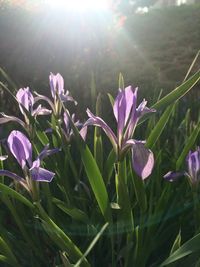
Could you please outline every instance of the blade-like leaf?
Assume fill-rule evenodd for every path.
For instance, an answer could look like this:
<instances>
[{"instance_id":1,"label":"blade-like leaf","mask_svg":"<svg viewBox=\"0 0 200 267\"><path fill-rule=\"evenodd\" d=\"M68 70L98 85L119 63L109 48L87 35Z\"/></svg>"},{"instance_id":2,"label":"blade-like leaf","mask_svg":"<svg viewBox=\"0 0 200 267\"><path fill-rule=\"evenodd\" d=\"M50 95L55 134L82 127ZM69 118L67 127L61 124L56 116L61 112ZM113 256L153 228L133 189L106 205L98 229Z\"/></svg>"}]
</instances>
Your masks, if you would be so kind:
<instances>
[{"instance_id":1,"label":"blade-like leaf","mask_svg":"<svg viewBox=\"0 0 200 267\"><path fill-rule=\"evenodd\" d=\"M183 149L181 154L178 159L176 163L176 169L179 170L189 151L191 149L195 142L199 134L200 130L200 120L197 125L187 140L187 141Z\"/></svg>"},{"instance_id":2,"label":"blade-like leaf","mask_svg":"<svg viewBox=\"0 0 200 267\"><path fill-rule=\"evenodd\" d=\"M89 246L86 251L76 264L75 263L74 267L78 267L81 266L82 261L83 261L90 252L95 245L96 243L102 235L104 231L105 231L108 226L108 223L104 224L104 225L99 232L95 237Z\"/></svg>"},{"instance_id":3,"label":"blade-like leaf","mask_svg":"<svg viewBox=\"0 0 200 267\"><path fill-rule=\"evenodd\" d=\"M1 256L5 256L4 261L5 259L5 263L6 262L13 266L19 266L19 265L16 258L8 245L3 239L0 235L0 252L4 254L5 255L1 255ZM3 258L2 259L3 261Z\"/></svg>"},{"instance_id":4,"label":"blade-like leaf","mask_svg":"<svg viewBox=\"0 0 200 267\"><path fill-rule=\"evenodd\" d=\"M187 93L188 93L193 86L199 81L200 77L200 70L199 70L191 77L186 81L171 92L154 104L151 108L153 108L157 110L165 107L168 106L176 101L182 97Z\"/></svg>"},{"instance_id":5,"label":"blade-like leaf","mask_svg":"<svg viewBox=\"0 0 200 267\"><path fill-rule=\"evenodd\" d=\"M191 254L196 252L200 250L200 234L198 234L191 239L185 243L178 249L165 260L159 267L166 266L171 263L183 258L184 257Z\"/></svg>"},{"instance_id":6,"label":"blade-like leaf","mask_svg":"<svg viewBox=\"0 0 200 267\"><path fill-rule=\"evenodd\" d=\"M42 222L43 228L52 239L61 249L66 251L70 258L71 259L76 262L78 260L83 256L82 252L80 250L64 232L58 226L46 213L40 204L39 202L35 203L39 211L39 213L43 221ZM88 267L90 266L86 259L84 257L84 262L83 260L82 264L84 267Z\"/></svg>"},{"instance_id":7,"label":"blade-like leaf","mask_svg":"<svg viewBox=\"0 0 200 267\"><path fill-rule=\"evenodd\" d=\"M119 88L123 90L125 87L124 83L124 79L122 73L120 73L119 76L119 80L118 84Z\"/></svg>"},{"instance_id":8,"label":"blade-like leaf","mask_svg":"<svg viewBox=\"0 0 200 267\"><path fill-rule=\"evenodd\" d=\"M26 198L22 195L11 188L1 183L0 184L0 194L5 194L21 202L25 205L32 209L34 209L34 205Z\"/></svg>"},{"instance_id":9,"label":"blade-like leaf","mask_svg":"<svg viewBox=\"0 0 200 267\"><path fill-rule=\"evenodd\" d=\"M63 107L68 115L69 121L70 119L71 126L77 139L77 143L81 154L81 158L90 184L98 204L101 211L106 221L111 222L112 220L110 204L105 184L99 169L95 160L90 150L81 137L76 127L71 119L71 118L64 106Z\"/></svg>"},{"instance_id":10,"label":"blade-like leaf","mask_svg":"<svg viewBox=\"0 0 200 267\"><path fill-rule=\"evenodd\" d=\"M160 118L159 120L154 127L149 136L147 139L147 143L146 144L148 148L152 148L156 142L163 131L167 123L172 112L174 104L173 106L173 104L168 107L167 108Z\"/></svg>"},{"instance_id":11,"label":"blade-like leaf","mask_svg":"<svg viewBox=\"0 0 200 267\"><path fill-rule=\"evenodd\" d=\"M71 218L82 222L87 223L89 222L89 219L86 213L85 214L82 210L75 208L71 208L67 207L65 203L64 202L59 200L60 199L53 198L53 202L64 212L70 216Z\"/></svg>"}]
</instances>

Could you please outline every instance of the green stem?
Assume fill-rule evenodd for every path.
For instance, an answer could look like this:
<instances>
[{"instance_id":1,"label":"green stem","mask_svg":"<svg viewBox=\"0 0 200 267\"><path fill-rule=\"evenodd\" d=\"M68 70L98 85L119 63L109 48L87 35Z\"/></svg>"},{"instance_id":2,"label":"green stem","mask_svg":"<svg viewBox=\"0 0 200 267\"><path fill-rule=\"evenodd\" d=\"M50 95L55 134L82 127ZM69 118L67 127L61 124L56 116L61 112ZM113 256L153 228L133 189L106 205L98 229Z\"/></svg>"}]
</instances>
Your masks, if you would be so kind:
<instances>
[{"instance_id":1,"label":"green stem","mask_svg":"<svg viewBox=\"0 0 200 267\"><path fill-rule=\"evenodd\" d=\"M200 228L200 202L199 200L197 188L194 188L192 191L193 200L194 208L194 219L195 231L197 234Z\"/></svg>"}]
</instances>

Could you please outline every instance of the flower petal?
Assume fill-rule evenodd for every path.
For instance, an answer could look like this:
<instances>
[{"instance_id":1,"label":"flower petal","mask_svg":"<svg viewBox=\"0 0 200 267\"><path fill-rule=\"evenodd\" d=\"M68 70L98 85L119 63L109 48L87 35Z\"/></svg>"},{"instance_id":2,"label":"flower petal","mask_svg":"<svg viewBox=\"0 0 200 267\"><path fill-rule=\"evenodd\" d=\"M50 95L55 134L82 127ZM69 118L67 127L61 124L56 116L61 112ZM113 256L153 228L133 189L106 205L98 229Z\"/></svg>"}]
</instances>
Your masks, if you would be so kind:
<instances>
[{"instance_id":1,"label":"flower petal","mask_svg":"<svg viewBox=\"0 0 200 267\"><path fill-rule=\"evenodd\" d=\"M89 117L89 118L85 123L83 127L89 126L90 125L94 125L102 128L106 134L109 138L111 142L112 143L115 150L116 152L117 148L117 139L115 135L111 129L101 118L96 116L88 109L87 108L87 113Z\"/></svg>"},{"instance_id":2,"label":"flower petal","mask_svg":"<svg viewBox=\"0 0 200 267\"><path fill-rule=\"evenodd\" d=\"M22 126L24 129L25 127L25 123L21 120L18 118L13 116L9 116L3 113L0 113L0 114L4 117L0 118L0 124L3 124L9 122L13 121L11 122L16 122Z\"/></svg>"},{"instance_id":3,"label":"flower petal","mask_svg":"<svg viewBox=\"0 0 200 267\"><path fill-rule=\"evenodd\" d=\"M10 134L7 141L8 145L9 148L11 152L23 169L26 165L26 161L28 162L31 167L32 163L32 146L30 142L26 136L22 133L19 131L13 130Z\"/></svg>"},{"instance_id":4,"label":"flower petal","mask_svg":"<svg viewBox=\"0 0 200 267\"><path fill-rule=\"evenodd\" d=\"M82 128L79 132L84 141L86 140L87 130L87 126L86 126Z\"/></svg>"},{"instance_id":5,"label":"flower petal","mask_svg":"<svg viewBox=\"0 0 200 267\"><path fill-rule=\"evenodd\" d=\"M29 87L25 88L20 88L17 93L16 95L17 101L18 99L19 104L23 105L26 109L27 111L31 111L30 110L32 107L34 103L34 98L31 92L30 91ZM20 106L20 109L22 113L23 115L24 113L24 112L22 108Z\"/></svg>"},{"instance_id":6,"label":"flower petal","mask_svg":"<svg viewBox=\"0 0 200 267\"><path fill-rule=\"evenodd\" d=\"M34 167L36 168L31 168L30 171L32 179L39 182L51 182L52 180L55 175L55 173L49 171L43 168L39 167Z\"/></svg>"},{"instance_id":7,"label":"flower petal","mask_svg":"<svg viewBox=\"0 0 200 267\"><path fill-rule=\"evenodd\" d=\"M58 94L59 95L64 93L64 80L62 76L61 76L58 72L55 76L52 72L49 76L49 80L51 92L53 98L55 98L56 94Z\"/></svg>"},{"instance_id":8,"label":"flower petal","mask_svg":"<svg viewBox=\"0 0 200 267\"><path fill-rule=\"evenodd\" d=\"M48 115L52 113L52 110L47 109L43 107L40 105L34 110L33 111L31 115L37 117L35 116L42 115Z\"/></svg>"},{"instance_id":9,"label":"flower petal","mask_svg":"<svg viewBox=\"0 0 200 267\"><path fill-rule=\"evenodd\" d=\"M47 144L38 156L39 161L40 160L43 160L45 157L50 156L61 151L62 150L58 148L50 149L49 148L49 144Z\"/></svg>"},{"instance_id":10,"label":"flower petal","mask_svg":"<svg viewBox=\"0 0 200 267\"><path fill-rule=\"evenodd\" d=\"M177 180L181 177L185 175L185 172L176 172L170 171L162 177L164 178L164 179L170 182L173 182Z\"/></svg>"},{"instance_id":11,"label":"flower petal","mask_svg":"<svg viewBox=\"0 0 200 267\"><path fill-rule=\"evenodd\" d=\"M6 176L18 181L25 181L23 178L14 173L7 170L0 170L0 176Z\"/></svg>"},{"instance_id":12,"label":"flower petal","mask_svg":"<svg viewBox=\"0 0 200 267\"><path fill-rule=\"evenodd\" d=\"M145 147L143 142L138 141L133 145L132 150L132 161L133 167L135 171L142 179L146 179L152 172L152 171L154 164L154 158L153 154L151 150Z\"/></svg>"},{"instance_id":13,"label":"flower petal","mask_svg":"<svg viewBox=\"0 0 200 267\"><path fill-rule=\"evenodd\" d=\"M197 182L198 178L199 170L200 172L200 150L198 147L197 151L192 152L190 151L188 155L186 160L188 165L188 171L192 181L195 182Z\"/></svg>"},{"instance_id":14,"label":"flower petal","mask_svg":"<svg viewBox=\"0 0 200 267\"><path fill-rule=\"evenodd\" d=\"M151 109L147 107L146 108L147 102L144 98L143 100L140 104L136 110L137 111L137 115L138 119L142 117L144 114L152 112L156 112L156 111L155 109Z\"/></svg>"}]
</instances>

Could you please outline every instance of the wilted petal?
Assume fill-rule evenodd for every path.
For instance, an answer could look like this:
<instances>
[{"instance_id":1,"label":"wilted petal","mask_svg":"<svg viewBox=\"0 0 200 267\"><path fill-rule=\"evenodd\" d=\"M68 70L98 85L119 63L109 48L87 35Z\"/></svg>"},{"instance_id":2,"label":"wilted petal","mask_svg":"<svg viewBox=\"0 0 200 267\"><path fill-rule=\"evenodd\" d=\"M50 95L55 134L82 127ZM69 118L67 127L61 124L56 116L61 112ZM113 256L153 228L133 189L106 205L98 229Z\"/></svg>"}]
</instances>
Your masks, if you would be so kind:
<instances>
[{"instance_id":1,"label":"wilted petal","mask_svg":"<svg viewBox=\"0 0 200 267\"><path fill-rule=\"evenodd\" d=\"M152 172L152 171L154 164L154 158L153 154L151 150L145 147L143 142L138 141L138 142L133 145L132 150L132 161L133 167L135 171L142 179L146 179Z\"/></svg>"},{"instance_id":2,"label":"wilted petal","mask_svg":"<svg viewBox=\"0 0 200 267\"><path fill-rule=\"evenodd\" d=\"M48 115L52 113L52 111L43 107L40 105L34 110L33 111L31 115L37 117L35 116L42 115Z\"/></svg>"},{"instance_id":3,"label":"wilted petal","mask_svg":"<svg viewBox=\"0 0 200 267\"><path fill-rule=\"evenodd\" d=\"M30 171L32 179L39 182L51 182L53 178L55 175L55 173L49 171L43 168L39 167L33 167L35 168L31 168Z\"/></svg>"},{"instance_id":4,"label":"wilted petal","mask_svg":"<svg viewBox=\"0 0 200 267\"><path fill-rule=\"evenodd\" d=\"M10 134L7 141L9 148L11 152L23 169L26 165L26 161L28 162L31 167L32 163L32 146L30 142L26 136L22 133L19 131L13 130Z\"/></svg>"},{"instance_id":5,"label":"wilted petal","mask_svg":"<svg viewBox=\"0 0 200 267\"><path fill-rule=\"evenodd\" d=\"M92 113L89 109L87 109L87 113L89 117L89 118L86 122L83 127L89 126L90 125L94 125L102 128L106 134L109 138L111 142L112 143L115 150L117 149L117 139L115 135L111 129L101 118L96 116L93 114Z\"/></svg>"},{"instance_id":6,"label":"wilted petal","mask_svg":"<svg viewBox=\"0 0 200 267\"><path fill-rule=\"evenodd\" d=\"M176 172L170 171L162 177L164 178L164 179L170 182L173 182L177 180L181 177L185 175L185 172Z\"/></svg>"},{"instance_id":7,"label":"wilted petal","mask_svg":"<svg viewBox=\"0 0 200 267\"><path fill-rule=\"evenodd\" d=\"M18 118L13 116L9 116L3 113L0 113L0 114L4 117L0 118L0 124L3 124L9 122L16 122L22 126L24 129L25 127L25 123L21 120Z\"/></svg>"},{"instance_id":8,"label":"wilted petal","mask_svg":"<svg viewBox=\"0 0 200 267\"><path fill-rule=\"evenodd\" d=\"M34 102L34 98L31 92L30 91L29 87L25 88L20 88L17 93L16 96L17 99L19 103L20 104L28 111L30 111L32 109ZM22 113L23 115L24 113L24 112L22 108L20 106L20 109Z\"/></svg>"}]
</instances>

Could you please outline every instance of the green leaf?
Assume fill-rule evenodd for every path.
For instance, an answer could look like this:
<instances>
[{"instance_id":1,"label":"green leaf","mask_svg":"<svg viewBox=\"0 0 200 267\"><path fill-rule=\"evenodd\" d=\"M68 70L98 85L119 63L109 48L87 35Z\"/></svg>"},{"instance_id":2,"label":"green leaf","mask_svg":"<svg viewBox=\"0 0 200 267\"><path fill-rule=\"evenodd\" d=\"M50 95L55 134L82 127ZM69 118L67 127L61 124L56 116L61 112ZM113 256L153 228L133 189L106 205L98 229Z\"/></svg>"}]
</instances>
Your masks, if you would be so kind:
<instances>
[{"instance_id":1,"label":"green leaf","mask_svg":"<svg viewBox=\"0 0 200 267\"><path fill-rule=\"evenodd\" d=\"M171 92L162 98L151 107L157 110L164 108L177 101L178 100L191 90L194 85L199 81L200 77L200 70L199 70L191 77L186 81L179 86Z\"/></svg>"},{"instance_id":2,"label":"green leaf","mask_svg":"<svg viewBox=\"0 0 200 267\"><path fill-rule=\"evenodd\" d=\"M184 257L196 252L200 250L200 234L197 234L191 239L185 243L178 249L165 260L160 266L160 267L165 266L178 260L182 259Z\"/></svg>"},{"instance_id":3,"label":"green leaf","mask_svg":"<svg viewBox=\"0 0 200 267\"><path fill-rule=\"evenodd\" d=\"M88 178L94 194L97 201L100 209L105 219L110 222L111 220L111 213L110 204L106 188L102 177L100 171L94 158L87 145L80 145L79 147L80 149L82 161Z\"/></svg>"},{"instance_id":4,"label":"green leaf","mask_svg":"<svg viewBox=\"0 0 200 267\"><path fill-rule=\"evenodd\" d=\"M110 179L113 173L114 168L114 164L116 161L116 154L114 150L112 149L108 156L108 158L106 160L104 170L104 177L107 185L110 181Z\"/></svg>"},{"instance_id":5,"label":"green leaf","mask_svg":"<svg viewBox=\"0 0 200 267\"><path fill-rule=\"evenodd\" d=\"M86 213L85 214L82 210L72 207L68 208L64 202L59 200L60 199L53 198L53 203L57 204L55 205L57 206L64 212L69 215L72 219L76 220L86 223L90 222L89 221L89 219Z\"/></svg>"},{"instance_id":6,"label":"green leaf","mask_svg":"<svg viewBox=\"0 0 200 267\"><path fill-rule=\"evenodd\" d=\"M75 245L72 241L58 226L46 213L38 201L37 203L35 203L38 208L39 212L40 215L43 220L42 223L42 225L44 229L50 237L62 250L66 251L69 257L75 262L79 260L83 255L79 248ZM82 263L82 266L86 267L90 266L85 257Z\"/></svg>"},{"instance_id":7,"label":"green leaf","mask_svg":"<svg viewBox=\"0 0 200 267\"><path fill-rule=\"evenodd\" d=\"M95 107L94 105L96 98L97 93L96 92L96 86L94 73L92 71L91 76L90 86L91 98L91 102L93 105L92 109L93 107L93 111Z\"/></svg>"},{"instance_id":8,"label":"green leaf","mask_svg":"<svg viewBox=\"0 0 200 267\"><path fill-rule=\"evenodd\" d=\"M132 172L131 171L131 176L133 184L136 197L137 200L140 207L143 212L145 212L147 208L147 198L145 190L144 181L134 173ZM131 166L130 167L131 169Z\"/></svg>"},{"instance_id":9,"label":"green leaf","mask_svg":"<svg viewBox=\"0 0 200 267\"><path fill-rule=\"evenodd\" d=\"M25 205L32 209L34 209L34 205L26 198L22 195L11 188L1 183L0 184L0 190L1 194L5 194L21 202Z\"/></svg>"},{"instance_id":10,"label":"green leaf","mask_svg":"<svg viewBox=\"0 0 200 267\"><path fill-rule=\"evenodd\" d=\"M114 99L112 95L108 93L107 95L108 95L111 106L113 107L114 103Z\"/></svg>"},{"instance_id":11,"label":"green leaf","mask_svg":"<svg viewBox=\"0 0 200 267\"><path fill-rule=\"evenodd\" d=\"M76 264L75 263L74 267L77 267L81 266L82 261L83 261L93 248L98 240L99 240L103 233L106 229L108 227L108 223L104 224L104 225L99 232L95 237L89 246L86 251Z\"/></svg>"},{"instance_id":12,"label":"green leaf","mask_svg":"<svg viewBox=\"0 0 200 267\"><path fill-rule=\"evenodd\" d=\"M111 222L112 220L110 204L107 191L101 173L95 160L90 150L81 137L68 112L64 106L63 104L63 107L70 121L71 125L72 128L76 137L78 146L81 154L81 159L83 163L88 179L94 194L100 209L106 221Z\"/></svg>"},{"instance_id":13,"label":"green leaf","mask_svg":"<svg viewBox=\"0 0 200 267\"><path fill-rule=\"evenodd\" d=\"M49 140L47 136L44 132L45 131L38 130L37 129L36 134L38 138L42 144L43 145L45 146L46 145L49 143Z\"/></svg>"},{"instance_id":14,"label":"green leaf","mask_svg":"<svg viewBox=\"0 0 200 267\"><path fill-rule=\"evenodd\" d=\"M103 147L101 133L101 128L99 127L95 127L94 136L94 157L97 163L100 170L101 172L103 168ZM102 113L101 108L101 95L99 94L97 98L96 105L96 116L97 116L101 117Z\"/></svg>"},{"instance_id":15,"label":"green leaf","mask_svg":"<svg viewBox=\"0 0 200 267\"><path fill-rule=\"evenodd\" d=\"M12 252L10 248L6 242L5 242L1 236L0 237L0 250L2 254L3 252L2 258L1 256L1 260L3 260L13 266L19 266L19 265L16 258Z\"/></svg>"},{"instance_id":16,"label":"green leaf","mask_svg":"<svg viewBox=\"0 0 200 267\"><path fill-rule=\"evenodd\" d=\"M6 72L0 67L0 73L6 80L13 88L16 92L17 89L17 86L16 85Z\"/></svg>"},{"instance_id":17,"label":"green leaf","mask_svg":"<svg viewBox=\"0 0 200 267\"><path fill-rule=\"evenodd\" d=\"M187 140L187 141L183 149L181 154L178 159L176 163L176 170L179 170L188 153L194 144L195 143L200 131L200 120L197 125Z\"/></svg>"},{"instance_id":18,"label":"green leaf","mask_svg":"<svg viewBox=\"0 0 200 267\"><path fill-rule=\"evenodd\" d=\"M119 76L119 83L118 81L119 88L123 90L125 87L124 83L124 79L122 73L120 73Z\"/></svg>"},{"instance_id":19,"label":"green leaf","mask_svg":"<svg viewBox=\"0 0 200 267\"><path fill-rule=\"evenodd\" d=\"M180 248L181 242L181 230L180 230L173 244L172 248L170 252L170 255L174 253L176 250Z\"/></svg>"},{"instance_id":20,"label":"green leaf","mask_svg":"<svg viewBox=\"0 0 200 267\"><path fill-rule=\"evenodd\" d=\"M173 104L168 107L167 108L162 115L159 120L154 127L149 136L147 139L147 144L146 142L147 147L152 148L162 133L167 123L172 112L174 104L173 106Z\"/></svg>"}]
</instances>

